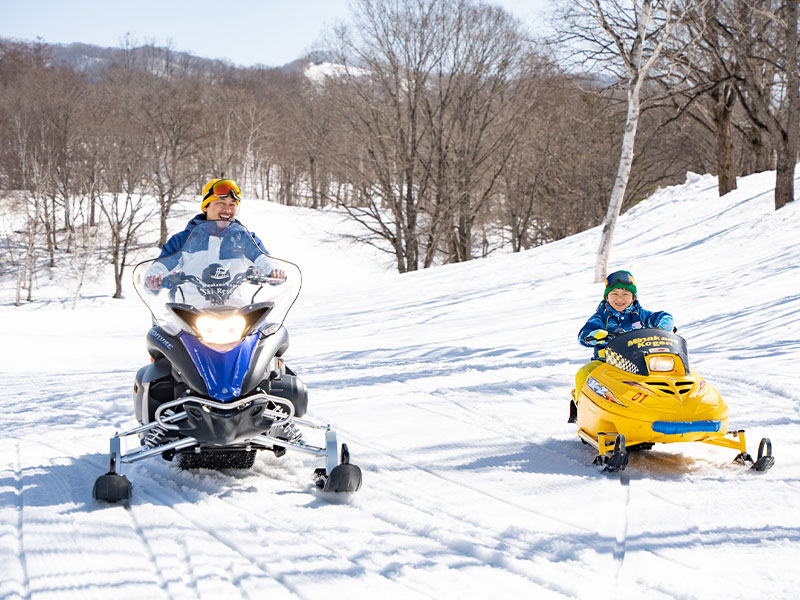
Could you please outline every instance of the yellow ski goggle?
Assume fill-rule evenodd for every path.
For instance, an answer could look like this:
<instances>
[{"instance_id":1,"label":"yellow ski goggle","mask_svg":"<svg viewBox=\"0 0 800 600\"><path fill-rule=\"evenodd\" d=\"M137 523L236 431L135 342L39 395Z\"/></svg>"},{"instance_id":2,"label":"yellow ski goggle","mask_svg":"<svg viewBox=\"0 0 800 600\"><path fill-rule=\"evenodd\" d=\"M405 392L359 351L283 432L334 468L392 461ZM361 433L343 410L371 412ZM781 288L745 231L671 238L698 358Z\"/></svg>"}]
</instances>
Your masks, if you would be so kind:
<instances>
[{"instance_id":1,"label":"yellow ski goggle","mask_svg":"<svg viewBox=\"0 0 800 600\"><path fill-rule=\"evenodd\" d=\"M233 180L222 179L224 180L218 180L213 183L203 197L203 202L213 196L220 197L232 196L237 202L240 201L240 188Z\"/></svg>"}]
</instances>

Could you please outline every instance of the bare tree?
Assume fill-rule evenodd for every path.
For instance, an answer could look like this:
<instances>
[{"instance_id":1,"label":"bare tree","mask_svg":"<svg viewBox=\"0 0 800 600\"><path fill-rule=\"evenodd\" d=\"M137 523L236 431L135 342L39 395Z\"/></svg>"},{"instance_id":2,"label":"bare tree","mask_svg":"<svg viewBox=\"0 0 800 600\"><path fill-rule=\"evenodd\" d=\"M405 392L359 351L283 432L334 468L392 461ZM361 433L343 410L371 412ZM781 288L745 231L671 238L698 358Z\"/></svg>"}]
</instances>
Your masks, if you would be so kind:
<instances>
[{"instance_id":1,"label":"bare tree","mask_svg":"<svg viewBox=\"0 0 800 600\"><path fill-rule=\"evenodd\" d=\"M142 131L132 122L126 119L127 111L124 106L111 106L114 97L108 97L107 112L112 115L107 121L106 136L106 146L103 173L103 186L106 192L100 201L100 208L108 226L109 243L108 254L114 270L115 289L113 298L122 298L122 282L125 268L128 264L129 253L137 247L136 235L138 231L149 219L153 212L144 199L145 181L149 168L147 161L147 139Z\"/></svg>"},{"instance_id":2,"label":"bare tree","mask_svg":"<svg viewBox=\"0 0 800 600\"><path fill-rule=\"evenodd\" d=\"M671 34L680 15L675 13L675 0L569 0L570 9L563 16L572 43L580 44L583 58L610 71L627 92L627 112L618 168L605 219L595 269L595 282L601 282L607 273L615 226L622 206L634 156L634 144L641 108L641 91L648 78L650 71L659 59L665 43Z\"/></svg>"},{"instance_id":3,"label":"bare tree","mask_svg":"<svg viewBox=\"0 0 800 600\"><path fill-rule=\"evenodd\" d=\"M586 61L608 59L620 87L553 68L533 51L518 23L501 10L476 0L356 0L353 28L338 30L336 54L343 62L342 70L325 81L309 82L303 74L263 68L240 69L217 62L208 67L152 45L136 49L128 37L115 65L86 75L57 70L39 48L0 43L0 189L20 189L33 221L15 236L21 291L31 290L46 251L52 262L71 263L75 272L90 272L93 239L112 240L109 249L117 280L115 295L122 294L120 281L153 195L158 199L163 242L170 208L179 197L211 176L234 177L251 194L285 203L321 207L334 200L362 225L358 238L392 254L400 272L487 255L506 244L516 251L572 234L602 222L616 170L619 174L624 118L632 85L628 65L637 56L646 67L666 30L666 2L635 3L652 9L650 25L636 55L633 30L617 42L606 34L607 45L599 49L583 39ZM632 156L621 209L641 199L661 183L679 181L686 169L705 166L711 137L694 123L676 121L662 127L664 108L642 112L636 122L637 152ZM581 0L570 5L609 8L624 2ZM770 149L776 145L766 129L752 126ZM635 13L621 9L606 20L616 24ZM646 108L653 89L641 83L641 105ZM747 99L754 93L743 88L740 94Z\"/></svg>"},{"instance_id":4,"label":"bare tree","mask_svg":"<svg viewBox=\"0 0 800 600\"><path fill-rule=\"evenodd\" d=\"M662 85L666 97L678 111L669 121L688 116L714 136L714 147L719 196L724 195L736 188L737 167L733 134L733 120L737 99L735 78L738 70L735 58L724 37L713 24L722 4L729 0L710 0L704 3L697 3L692 0L682 0L681 9L686 15L677 29L673 41L665 46L663 67L654 74L654 79Z\"/></svg>"},{"instance_id":5,"label":"bare tree","mask_svg":"<svg viewBox=\"0 0 800 600\"><path fill-rule=\"evenodd\" d=\"M289 127L285 130L284 135L294 135L298 155L297 160L305 165L307 194L311 197L310 207L316 209L325 206L328 200L329 173L328 158L330 154L324 150L338 142L333 136L334 124L334 114L324 84L315 82L304 76L293 78L285 107Z\"/></svg>"},{"instance_id":6,"label":"bare tree","mask_svg":"<svg viewBox=\"0 0 800 600\"><path fill-rule=\"evenodd\" d=\"M339 29L337 58L344 70L329 81L336 108L349 129L349 141L332 160L359 201L342 204L365 229L365 239L388 241L401 272L429 266L440 253L450 262L472 259L473 228L480 219L489 218L489 204L500 197L500 178L513 149L526 127L527 107L534 97L530 50L517 22L501 9L466 0L447 2L440 0L358 0L354 29Z\"/></svg>"},{"instance_id":7,"label":"bare tree","mask_svg":"<svg viewBox=\"0 0 800 600\"><path fill-rule=\"evenodd\" d=\"M739 68L736 81L740 100L755 128L769 134L777 151L775 201L776 210L794 200L794 171L797 160L800 111L800 80L798 76L798 16L796 0L733 0L723 4L712 24L727 41L735 56Z\"/></svg>"},{"instance_id":8,"label":"bare tree","mask_svg":"<svg viewBox=\"0 0 800 600\"><path fill-rule=\"evenodd\" d=\"M348 184L356 190L364 202L361 206L346 208L370 233L389 242L400 272L417 270L419 263L419 225L420 189L426 182L418 180L420 146L424 130L421 109L422 98L444 46L442 23L450 7L442 0L357 0L354 29L339 28L337 60L344 68L330 83L336 94L335 99L338 109L360 146L340 155L340 162L347 164Z\"/></svg>"},{"instance_id":9,"label":"bare tree","mask_svg":"<svg viewBox=\"0 0 800 600\"><path fill-rule=\"evenodd\" d=\"M27 288L27 294L25 300L29 302L33 300L33 280L36 272L37 248L39 233L40 216L39 211L41 203L29 198L22 198L15 194L4 198L0 205L6 218L2 220L2 234L4 241L3 259L0 263L0 273L4 272L6 268L10 268L15 274L15 306L21 306L23 290ZM15 230L13 224L21 228Z\"/></svg>"},{"instance_id":10,"label":"bare tree","mask_svg":"<svg viewBox=\"0 0 800 600\"><path fill-rule=\"evenodd\" d=\"M201 149L201 144L204 134L200 127L202 111L199 86L186 77L165 81L155 76L149 76L142 83L136 106L132 107L133 112L130 116L147 138L146 185L158 201L160 222L159 246L166 243L168 235L167 219L172 208L186 191L195 189L198 179L196 158Z\"/></svg>"},{"instance_id":11,"label":"bare tree","mask_svg":"<svg viewBox=\"0 0 800 600\"><path fill-rule=\"evenodd\" d=\"M72 308L76 308L85 282L90 277L92 272L97 272L99 265L98 249L101 235L100 228L96 225L91 225L88 221L88 215L81 215L81 219L76 224L74 234L75 238L73 250L70 254L66 265L70 276L74 282L74 290Z\"/></svg>"},{"instance_id":12,"label":"bare tree","mask_svg":"<svg viewBox=\"0 0 800 600\"><path fill-rule=\"evenodd\" d=\"M503 9L465 3L457 5L448 24L449 35L459 43L446 45L442 71L437 79L445 90L453 90L452 102L445 109L444 126L452 128L452 132L445 132L442 137L449 140L449 150L444 156L451 172L446 178L452 185L454 198L450 243L450 260L459 262L472 259L473 226L499 197L500 179L510 163L510 157L516 145L528 131L528 121L539 90L538 65L517 22ZM438 118L429 124L431 131L437 128Z\"/></svg>"}]
</instances>

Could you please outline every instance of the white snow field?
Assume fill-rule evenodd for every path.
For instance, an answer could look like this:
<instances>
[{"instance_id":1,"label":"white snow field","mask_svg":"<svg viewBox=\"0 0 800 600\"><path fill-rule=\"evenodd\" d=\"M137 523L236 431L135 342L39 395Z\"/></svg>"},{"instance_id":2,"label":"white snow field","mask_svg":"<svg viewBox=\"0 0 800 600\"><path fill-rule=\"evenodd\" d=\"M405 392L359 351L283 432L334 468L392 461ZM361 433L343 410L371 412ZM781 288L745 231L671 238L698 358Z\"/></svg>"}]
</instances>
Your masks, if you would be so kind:
<instances>
[{"instance_id":1,"label":"white snow field","mask_svg":"<svg viewBox=\"0 0 800 600\"><path fill-rule=\"evenodd\" d=\"M714 177L689 174L686 185L662 189L620 218L610 268L633 271L644 308L670 311L689 346L693 367L718 388L730 407L732 428L745 428L751 455L762 437L772 438L775 468L762 474L733 464L734 450L699 444L663 445L632 455L627 471L610 475L591 464L595 453L566 421L574 373L591 355L577 343L577 332L602 298L602 285L592 283L599 229L529 251L398 276L386 255L336 239L334 231L350 228L335 215L244 200L239 219L259 234L273 255L295 261L303 269L305 287L287 322L293 343L286 358L310 388L310 417L333 425L363 471L363 489L352 495L324 495L312 485L313 456L260 454L252 471L183 471L160 457L122 467L134 486L129 507L95 503L91 495L93 481L107 469L108 437L136 425L130 399L134 374L148 359L144 344L151 317L126 278L126 300L112 300L110 275L101 272L73 311L68 284L40 279L39 301L15 309L12 280L2 281L0 314L2 349L0 411L0 598L305 598L596 598L790 599L800 591L800 307L800 201L774 212L772 172L740 179L739 189L719 199ZM172 220L172 230L180 230L197 205L187 202Z\"/></svg>"}]
</instances>

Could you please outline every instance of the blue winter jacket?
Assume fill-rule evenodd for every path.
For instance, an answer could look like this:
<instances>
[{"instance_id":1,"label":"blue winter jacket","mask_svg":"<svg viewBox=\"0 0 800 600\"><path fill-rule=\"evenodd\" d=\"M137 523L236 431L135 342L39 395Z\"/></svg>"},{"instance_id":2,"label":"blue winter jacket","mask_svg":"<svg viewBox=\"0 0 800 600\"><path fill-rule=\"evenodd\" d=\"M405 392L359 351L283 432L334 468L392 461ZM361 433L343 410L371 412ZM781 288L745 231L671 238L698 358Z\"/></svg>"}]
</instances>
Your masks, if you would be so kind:
<instances>
[{"instance_id":1,"label":"blue winter jacket","mask_svg":"<svg viewBox=\"0 0 800 600\"><path fill-rule=\"evenodd\" d=\"M163 264L170 270L177 264L180 258L178 251L182 249L191 232L200 223L207 221L206 214L198 214L188 222L185 230L172 236L162 247L158 260L162 264ZM269 254L260 239L253 233L249 232L252 239L261 251L265 254ZM187 249L183 250L189 252L200 250L200 248L192 249ZM251 260L255 260L256 256L248 256ZM234 222L240 225L242 224L234 218ZM197 240L197 243L203 243L203 240ZM225 254L224 248L221 253ZM205 242L207 246L207 240Z\"/></svg>"},{"instance_id":2,"label":"blue winter jacket","mask_svg":"<svg viewBox=\"0 0 800 600\"><path fill-rule=\"evenodd\" d=\"M663 317L672 315L664 311L651 312L642 308L637 299L622 312L613 309L607 301L603 300L599 305L595 313L587 321L579 333L579 341L581 345L594 348L593 360L605 360L599 354L599 350L603 349L606 345L603 341L595 346L586 341L586 337L590 332L600 329L613 333L621 330L625 332L643 328L657 327L659 322Z\"/></svg>"}]
</instances>

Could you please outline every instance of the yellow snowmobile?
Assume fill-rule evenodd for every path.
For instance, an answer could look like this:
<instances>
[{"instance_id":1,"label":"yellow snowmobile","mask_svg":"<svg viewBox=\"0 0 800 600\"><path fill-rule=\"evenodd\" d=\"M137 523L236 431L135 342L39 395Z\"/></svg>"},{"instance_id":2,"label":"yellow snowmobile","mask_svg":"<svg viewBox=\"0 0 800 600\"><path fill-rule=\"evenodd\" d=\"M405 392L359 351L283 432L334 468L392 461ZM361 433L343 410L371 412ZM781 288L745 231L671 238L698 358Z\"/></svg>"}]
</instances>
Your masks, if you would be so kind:
<instances>
[{"instance_id":1,"label":"yellow snowmobile","mask_svg":"<svg viewBox=\"0 0 800 600\"><path fill-rule=\"evenodd\" d=\"M729 430L728 408L715 388L689 367L686 341L676 334L659 329L646 328L610 336L605 352L605 363L593 370L572 404L570 422L577 422L579 437L598 451L595 463L604 465L604 471L620 471L628 464L628 450L650 448L656 443L700 442L738 450L735 462L763 472L774 465L770 440L766 437L761 440L756 461L747 454L744 430Z\"/></svg>"}]
</instances>

